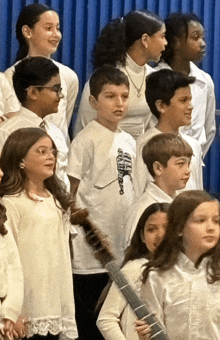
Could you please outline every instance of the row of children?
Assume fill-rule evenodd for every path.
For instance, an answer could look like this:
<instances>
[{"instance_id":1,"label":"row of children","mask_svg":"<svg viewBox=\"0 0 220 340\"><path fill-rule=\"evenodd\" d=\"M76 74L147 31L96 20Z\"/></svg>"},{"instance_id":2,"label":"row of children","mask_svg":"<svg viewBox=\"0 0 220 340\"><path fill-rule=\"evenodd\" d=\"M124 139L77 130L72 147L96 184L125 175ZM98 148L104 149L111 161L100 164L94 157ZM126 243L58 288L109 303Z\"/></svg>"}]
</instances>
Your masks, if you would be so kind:
<instances>
[{"instance_id":1,"label":"row of children","mask_svg":"<svg viewBox=\"0 0 220 340\"><path fill-rule=\"evenodd\" d=\"M0 125L1 166L4 173L1 191L7 210L8 228L12 230L18 246L24 273L25 292L22 315L27 314L27 337L60 335L76 339L77 332L74 316L74 302L71 290L72 284L69 260L68 237L70 228L68 224L68 210L73 199L77 208L88 208L91 220L109 237L120 264L123 260L124 252L145 209L154 202L171 202L176 195L176 191L185 188L202 189L202 151L204 157L215 133L214 115L214 97L213 84L209 76L190 63L193 53L184 54L184 63L172 55L170 65L173 69L182 64L181 73L166 69L155 72L145 64L151 60L158 61L166 45L164 22L154 14L135 11L130 13L123 19L113 21L104 29L97 44L95 56L99 69L94 72L85 88L81 102L81 107L88 102L90 112L92 107L96 113L84 129L74 139L69 150L66 119L70 102L75 92L67 85L71 75L64 66L52 61L49 57L57 48L61 37L57 13L43 5L35 4L24 7L17 24L17 35L26 54L20 56L22 60L6 72L13 81L13 87L21 106L18 113ZM108 275L95 258L85 241L83 231L77 227L78 236L72 230L74 286L77 325L80 339L85 340L89 338L103 339L95 325L96 319L94 309L101 292L108 280ZM177 47L181 43L189 53L192 39L196 48L194 58L198 58L204 48L203 29L197 17L177 14L170 19L171 24L181 18L183 25L174 40L178 42L172 51L181 51ZM180 137L179 127L191 125L191 116L201 123L203 116L203 121L197 140L189 136ZM192 99L191 89L202 88L204 101L199 118L191 102L196 97L197 89ZM65 184L68 192L70 180L70 197L54 174L55 169L57 175ZM202 79L187 76L193 69L198 71ZM156 127L146 130L153 124L152 113L157 117ZM79 113L77 127L84 114ZM137 138L137 159L135 141L131 135ZM133 188L138 199L134 203ZM109 48L113 47L113 53L109 55ZM192 134L193 124L187 133ZM113 28L119 33L113 35ZM120 40L120 48L115 42ZM157 246L159 241L153 241Z\"/></svg>"}]
</instances>

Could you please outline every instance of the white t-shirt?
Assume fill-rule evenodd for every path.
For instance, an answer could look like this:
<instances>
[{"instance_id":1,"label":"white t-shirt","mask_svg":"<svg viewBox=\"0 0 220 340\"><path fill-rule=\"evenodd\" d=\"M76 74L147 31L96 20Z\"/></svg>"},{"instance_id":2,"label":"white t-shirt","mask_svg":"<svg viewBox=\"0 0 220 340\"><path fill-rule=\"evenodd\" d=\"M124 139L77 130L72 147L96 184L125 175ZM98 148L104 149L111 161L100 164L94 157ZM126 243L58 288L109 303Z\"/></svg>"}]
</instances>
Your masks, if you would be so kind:
<instances>
[{"instance_id":1,"label":"white t-shirt","mask_svg":"<svg viewBox=\"0 0 220 340\"><path fill-rule=\"evenodd\" d=\"M77 330L75 320L75 315L71 266L69 249L66 242L65 233L66 224L63 221L62 210L58 208L52 195L47 198L37 197L37 201L28 198L24 190L22 193L10 196L4 196L3 200L7 210L7 220L6 225L12 229L17 245L21 260L24 276L24 298L22 314L28 317L26 337L30 337L35 334L46 335L48 331L52 334L64 333L71 338L77 338Z\"/></svg>"},{"instance_id":2,"label":"white t-shirt","mask_svg":"<svg viewBox=\"0 0 220 340\"><path fill-rule=\"evenodd\" d=\"M131 340L139 340L137 332L135 330L134 323L137 317L118 288L118 286L113 282L99 314L97 321L97 325L103 336L107 340ZM122 271L133 288L138 295L141 283L141 275L143 268L142 266L148 261L144 258L140 258L129 262L122 268Z\"/></svg>"},{"instance_id":3,"label":"white t-shirt","mask_svg":"<svg viewBox=\"0 0 220 340\"><path fill-rule=\"evenodd\" d=\"M169 340L216 340L220 339L220 280L210 285L207 281L206 274L206 269L208 258L204 258L197 269L192 261L182 253L180 253L176 264L170 269L162 273L155 271L151 271L147 280L141 287L141 296L143 300L148 306L150 311L152 311L162 326L166 331Z\"/></svg>"},{"instance_id":4,"label":"white t-shirt","mask_svg":"<svg viewBox=\"0 0 220 340\"><path fill-rule=\"evenodd\" d=\"M120 66L122 65L117 65L119 69L125 73L128 77L130 88L128 107L129 107L126 116L119 122L119 127L126 132L131 134L135 139L142 133L144 132L149 123L154 124L155 120L153 117L145 98L145 80L146 76L152 72L153 68L146 64L142 66L137 65L129 55L127 55L126 63L126 67ZM96 111L92 108L89 102L90 89L89 86L89 81L87 81L84 88L81 99L77 118L74 133L75 135L80 131L91 121L97 117ZM134 83L139 89L141 87L140 96L138 99L137 93ZM131 77L129 79L128 73Z\"/></svg>"},{"instance_id":5,"label":"white t-shirt","mask_svg":"<svg viewBox=\"0 0 220 340\"><path fill-rule=\"evenodd\" d=\"M116 255L120 264L124 256L124 235L125 233L123 221L126 212L133 200L133 166L135 158L135 141L130 135L123 131L112 132L94 120L87 125L77 136L72 142L70 147L69 162L67 169L67 174L80 180L76 196L76 206L80 208L87 208L89 212L89 218L103 233L107 235L113 251ZM83 230L79 226L77 240L73 240L73 250L74 254L73 267L74 273L81 274L88 274L101 273L106 271L95 258L90 248L86 243Z\"/></svg>"},{"instance_id":6,"label":"white t-shirt","mask_svg":"<svg viewBox=\"0 0 220 340\"><path fill-rule=\"evenodd\" d=\"M68 67L58 62L53 60L54 63L58 66L60 74L61 82L62 92L64 96L60 101L57 113L51 114L44 118L48 121L61 129L65 137L67 145L69 145L68 127L70 123L72 116L74 108L76 97L77 97L79 84L78 83L78 78L75 72ZM5 70L5 74L9 81L13 90L13 82L12 78L15 68L16 64ZM18 111L21 105L17 98Z\"/></svg>"},{"instance_id":7,"label":"white t-shirt","mask_svg":"<svg viewBox=\"0 0 220 340\"><path fill-rule=\"evenodd\" d=\"M203 157L204 158L215 136L216 129L215 118L215 110L216 106L215 99L214 84L209 74L200 69L192 62L190 62L190 71L189 76L195 77L196 79L194 83L190 85L191 88L193 108L191 125L180 128L180 132L195 138L200 144L202 149ZM171 69L169 65L164 62L160 62L154 70L158 70L166 68Z\"/></svg>"},{"instance_id":8,"label":"white t-shirt","mask_svg":"<svg viewBox=\"0 0 220 340\"><path fill-rule=\"evenodd\" d=\"M141 196L145 189L147 182L151 181L152 177L149 172L146 165L143 160L142 153L143 148L146 143L153 137L163 132L154 127L145 132L144 134L140 135L137 141L136 155L135 172L134 184L135 196L137 198ZM186 140L193 150L193 154L190 167L191 171L190 178L186 185L185 190L203 190L203 179L202 168L203 164L202 157L202 152L201 147L198 141L194 138L184 134L180 133L181 137Z\"/></svg>"}]
</instances>

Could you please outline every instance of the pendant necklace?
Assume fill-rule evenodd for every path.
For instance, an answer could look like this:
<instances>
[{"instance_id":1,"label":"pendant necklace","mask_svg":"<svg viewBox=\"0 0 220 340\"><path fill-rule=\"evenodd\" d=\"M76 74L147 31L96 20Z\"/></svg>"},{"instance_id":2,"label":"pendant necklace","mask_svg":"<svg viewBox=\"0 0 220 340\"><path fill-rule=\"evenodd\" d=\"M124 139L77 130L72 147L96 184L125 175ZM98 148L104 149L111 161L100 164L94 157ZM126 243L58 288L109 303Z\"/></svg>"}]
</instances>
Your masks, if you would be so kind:
<instances>
[{"instance_id":1,"label":"pendant necklace","mask_svg":"<svg viewBox=\"0 0 220 340\"><path fill-rule=\"evenodd\" d=\"M131 82L135 88L137 92L137 97L140 98L141 96L141 91L144 83L146 70L145 66L144 68L144 73L142 82L140 87L138 88L132 79L126 67L125 68L126 72Z\"/></svg>"}]
</instances>

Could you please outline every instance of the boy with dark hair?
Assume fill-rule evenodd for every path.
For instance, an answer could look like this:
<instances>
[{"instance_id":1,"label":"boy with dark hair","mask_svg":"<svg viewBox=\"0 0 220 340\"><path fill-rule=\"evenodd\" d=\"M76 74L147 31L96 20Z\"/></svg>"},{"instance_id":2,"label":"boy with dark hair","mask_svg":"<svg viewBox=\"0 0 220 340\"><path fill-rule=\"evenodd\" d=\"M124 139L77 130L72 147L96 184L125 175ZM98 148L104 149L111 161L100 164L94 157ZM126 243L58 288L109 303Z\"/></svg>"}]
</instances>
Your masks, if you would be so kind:
<instances>
[{"instance_id":1,"label":"boy with dark hair","mask_svg":"<svg viewBox=\"0 0 220 340\"><path fill-rule=\"evenodd\" d=\"M20 111L13 117L0 125L0 150L1 150L8 136L14 131L20 128L31 127L39 127L44 128L53 140L58 150L57 165L56 172L58 176L66 185L69 189L69 181L66 172L66 168L68 160L68 148L65 139L61 130L53 124L47 122L43 119L48 115L58 111L58 106L60 101L63 97L59 72L59 68L55 65L51 59L40 57L30 57L24 59L15 66L15 71L13 77L13 85L17 96L22 105Z\"/></svg>"},{"instance_id":2,"label":"boy with dark hair","mask_svg":"<svg viewBox=\"0 0 220 340\"><path fill-rule=\"evenodd\" d=\"M108 238L112 246L113 253L117 254L119 265L122 261L124 254L124 216L133 200L133 165L135 157L135 140L127 133L118 128L118 124L125 115L128 108L129 84L127 76L120 70L112 66L103 66L92 75L90 80L91 94L89 99L92 106L97 112L97 119L92 121L76 136L71 145L67 172L69 176L71 185L71 192L76 201L76 208L87 208L91 220ZM91 333L94 340L103 339L96 326L96 317L94 310L100 294L108 280L107 270L96 260L90 248L85 241L85 235L82 228L78 228L77 241L73 240L73 267L75 287L76 315L80 339L91 339Z\"/></svg>"},{"instance_id":3,"label":"boy with dark hair","mask_svg":"<svg viewBox=\"0 0 220 340\"><path fill-rule=\"evenodd\" d=\"M178 190L184 189L190 177L190 164L193 153L192 149L188 143L179 136L167 133L162 133L151 138L143 147L143 157L144 163L152 177L153 181L148 182L145 191L140 198L133 203L129 209L125 219L126 245L128 246L140 217L145 209L152 204L157 202L162 203L162 202L171 203L176 194L177 189Z\"/></svg>"},{"instance_id":4,"label":"boy with dark hair","mask_svg":"<svg viewBox=\"0 0 220 340\"><path fill-rule=\"evenodd\" d=\"M181 127L181 132L197 139L201 146L204 158L214 138L216 129L215 120L215 100L214 85L212 79L209 74L197 67L195 63L202 60L206 50L205 35L204 28L200 19L198 16L192 13L178 13L176 12L169 15L165 21L166 29L166 37L168 44L166 48L162 53L161 61L156 68L156 70L167 68L195 77L195 81L191 87L193 108L191 125Z\"/></svg>"},{"instance_id":5,"label":"boy with dark hair","mask_svg":"<svg viewBox=\"0 0 220 340\"><path fill-rule=\"evenodd\" d=\"M147 182L151 180L151 177L143 161L142 154L143 147L150 138L160 133L170 133L179 136L179 128L190 124L193 107L191 101L192 97L191 94L190 85L196 80L192 77L189 77L181 73L166 69L162 69L149 75L146 80L146 100L152 112L158 120L158 122L156 126L148 130L137 139L136 174L134 184L135 193L136 197L140 197L143 192L144 192ZM183 139L184 139L189 143L193 150L193 155L191 165L191 176L186 188L187 189L203 189L202 170L202 153L200 144L197 140L187 135L181 134Z\"/></svg>"}]
</instances>

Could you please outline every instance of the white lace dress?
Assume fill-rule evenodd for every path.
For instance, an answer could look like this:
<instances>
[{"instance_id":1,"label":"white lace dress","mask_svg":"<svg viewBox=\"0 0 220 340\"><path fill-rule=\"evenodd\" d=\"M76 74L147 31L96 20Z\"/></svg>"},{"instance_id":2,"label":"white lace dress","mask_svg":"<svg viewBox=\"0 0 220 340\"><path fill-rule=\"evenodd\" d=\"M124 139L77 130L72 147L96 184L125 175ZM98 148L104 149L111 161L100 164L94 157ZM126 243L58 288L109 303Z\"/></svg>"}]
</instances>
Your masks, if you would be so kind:
<instances>
[{"instance_id":1,"label":"white lace dress","mask_svg":"<svg viewBox=\"0 0 220 340\"><path fill-rule=\"evenodd\" d=\"M21 194L10 196L5 196L3 200L7 210L7 223L8 227L12 226L14 235L18 246L24 273L24 300L22 314L27 316L28 320L26 337L32 337L34 334L45 335L49 332L54 335L60 333L70 338L78 338L77 329L75 321L75 317L72 276L69 251L64 232L64 226L62 212L56 205L53 197L41 198L37 201L29 199L23 191Z\"/></svg>"}]
</instances>

